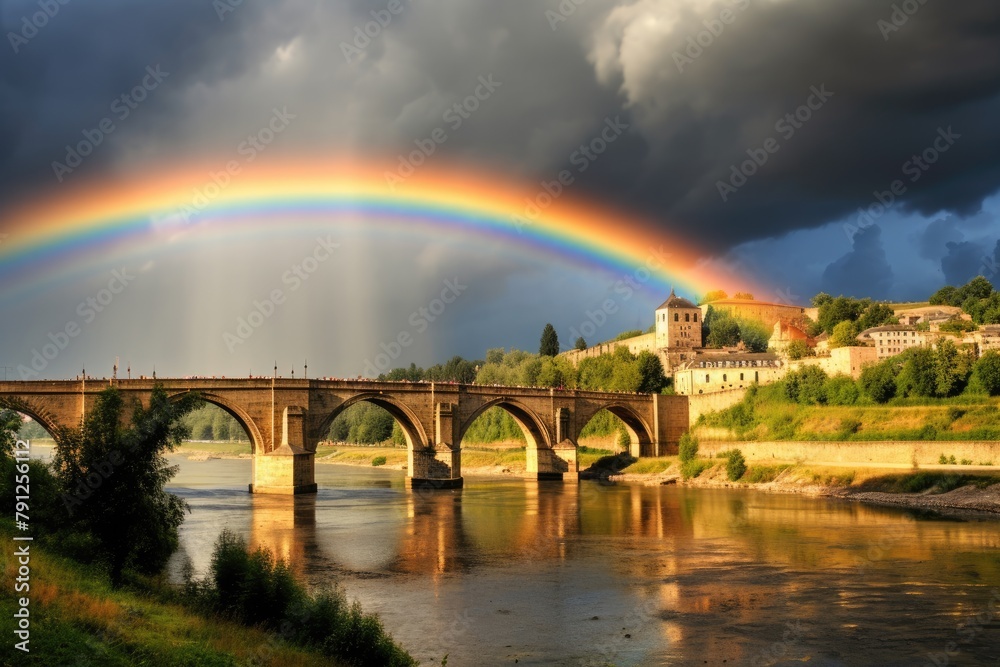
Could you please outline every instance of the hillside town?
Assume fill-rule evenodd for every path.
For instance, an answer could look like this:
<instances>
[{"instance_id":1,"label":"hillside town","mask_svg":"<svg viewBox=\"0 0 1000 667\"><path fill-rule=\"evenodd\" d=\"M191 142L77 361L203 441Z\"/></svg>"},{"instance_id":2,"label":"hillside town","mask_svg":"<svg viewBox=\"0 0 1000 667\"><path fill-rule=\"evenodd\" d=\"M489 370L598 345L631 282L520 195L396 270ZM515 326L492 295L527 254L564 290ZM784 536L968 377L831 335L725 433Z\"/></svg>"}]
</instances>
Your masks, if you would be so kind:
<instances>
[{"instance_id":1,"label":"hillside town","mask_svg":"<svg viewBox=\"0 0 1000 667\"><path fill-rule=\"evenodd\" d=\"M754 383L765 385L781 380L788 372L811 366L820 367L828 376L845 375L857 380L864 368L914 348L936 348L941 341L948 340L977 359L989 350L1000 350L1000 324L977 324L961 306L938 304L875 304L883 313L884 323L848 333L819 331L820 306L802 306L756 300L750 293L731 298L720 292L698 304L677 295L672 289L670 295L655 311L655 324L645 333L563 353L572 364L625 347L633 354L649 352L657 355L676 393L683 395L704 394L744 389ZM756 327L770 333L765 345L748 346L743 339L733 345L713 345L706 339L712 320L720 318ZM819 301L833 298L821 294Z\"/></svg>"}]
</instances>

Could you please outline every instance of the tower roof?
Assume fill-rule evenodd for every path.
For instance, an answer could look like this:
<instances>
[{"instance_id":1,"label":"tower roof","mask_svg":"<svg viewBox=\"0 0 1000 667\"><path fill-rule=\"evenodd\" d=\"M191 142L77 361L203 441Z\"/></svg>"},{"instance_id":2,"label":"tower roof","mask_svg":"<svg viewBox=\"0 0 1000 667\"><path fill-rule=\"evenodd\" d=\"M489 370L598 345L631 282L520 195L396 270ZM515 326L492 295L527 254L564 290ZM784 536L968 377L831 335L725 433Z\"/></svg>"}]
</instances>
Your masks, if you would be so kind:
<instances>
[{"instance_id":1,"label":"tower roof","mask_svg":"<svg viewBox=\"0 0 1000 667\"><path fill-rule=\"evenodd\" d=\"M687 299L677 296L673 288L672 287L670 294L665 302L656 309L659 310L670 308L679 308L698 309L699 307Z\"/></svg>"}]
</instances>

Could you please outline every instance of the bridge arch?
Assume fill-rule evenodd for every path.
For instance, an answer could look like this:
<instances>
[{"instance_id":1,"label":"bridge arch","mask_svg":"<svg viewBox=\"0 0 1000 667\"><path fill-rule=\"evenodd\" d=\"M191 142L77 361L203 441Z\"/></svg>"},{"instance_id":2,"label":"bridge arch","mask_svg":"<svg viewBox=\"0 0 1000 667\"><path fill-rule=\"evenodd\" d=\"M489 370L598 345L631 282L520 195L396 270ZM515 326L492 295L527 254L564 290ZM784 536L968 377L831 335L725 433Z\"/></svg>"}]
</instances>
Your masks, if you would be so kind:
<instances>
[{"instance_id":1,"label":"bridge arch","mask_svg":"<svg viewBox=\"0 0 1000 667\"><path fill-rule=\"evenodd\" d=\"M630 439L632 455L649 456L654 455L655 446L653 446L655 439L650 425L630 406L626 404L613 402L605 405L600 405L585 412L577 415L577 429L575 434L574 441L578 440L580 431L602 410L606 410L623 422Z\"/></svg>"},{"instance_id":2,"label":"bridge arch","mask_svg":"<svg viewBox=\"0 0 1000 667\"><path fill-rule=\"evenodd\" d=\"M19 397L12 396L10 397L0 397L0 410L10 410L29 417L36 422L50 434L53 438L57 438L63 430L80 424L61 424L54 415L32 403Z\"/></svg>"},{"instance_id":3,"label":"bridge arch","mask_svg":"<svg viewBox=\"0 0 1000 667\"><path fill-rule=\"evenodd\" d=\"M325 438L334 420L345 410L355 404L362 402L368 402L386 410L399 424L407 442L408 450L421 449L427 447L429 442L422 424L410 408L396 398L379 393L365 392L347 398L330 412L325 418L320 421L317 431L311 439L311 443L317 443Z\"/></svg>"},{"instance_id":4,"label":"bridge arch","mask_svg":"<svg viewBox=\"0 0 1000 667\"><path fill-rule=\"evenodd\" d=\"M234 418L249 436L251 445L251 453L255 455L265 453L265 442L258 426L243 408L226 398L210 392L197 392L206 403L210 403L218 407ZM176 402L189 392L179 392L169 396L169 401Z\"/></svg>"},{"instance_id":5,"label":"bridge arch","mask_svg":"<svg viewBox=\"0 0 1000 667\"><path fill-rule=\"evenodd\" d=\"M480 406L461 424L456 445L460 443L467 431L480 415L494 407L501 407L515 420L525 437L528 449L551 448L552 443L544 423L534 411L515 400L505 397L498 397L484 403Z\"/></svg>"}]
</instances>

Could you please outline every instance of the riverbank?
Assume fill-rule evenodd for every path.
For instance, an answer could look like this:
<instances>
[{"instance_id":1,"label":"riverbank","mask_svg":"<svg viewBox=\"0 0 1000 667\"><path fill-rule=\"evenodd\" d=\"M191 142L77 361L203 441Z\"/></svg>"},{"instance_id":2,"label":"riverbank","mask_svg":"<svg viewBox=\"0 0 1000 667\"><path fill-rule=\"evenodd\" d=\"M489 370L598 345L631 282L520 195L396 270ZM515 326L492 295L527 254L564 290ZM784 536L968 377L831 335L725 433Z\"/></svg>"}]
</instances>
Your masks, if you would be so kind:
<instances>
[{"instance_id":1,"label":"riverbank","mask_svg":"<svg viewBox=\"0 0 1000 667\"><path fill-rule=\"evenodd\" d=\"M620 471L604 474L609 481L657 486L671 484L704 488L744 488L770 493L787 493L821 497L834 497L873 504L899 506L931 511L952 510L987 512L1000 515L1000 471L990 467L946 465L915 469L889 465L885 466L860 465L856 466L804 464L791 462L762 464L750 463L744 476L736 482L728 480L725 459L702 459L703 471L696 477L684 479L678 457L639 460Z\"/></svg>"},{"instance_id":2,"label":"riverbank","mask_svg":"<svg viewBox=\"0 0 1000 667\"><path fill-rule=\"evenodd\" d=\"M251 664L276 667L288 665L303 667L341 664L321 654L295 647L266 632L200 614L170 599L170 592L150 587L114 589L99 570L50 553L39 542L30 545L30 591L16 594L30 598L30 654L23 654L12 646L14 639L5 640L3 664L23 664L29 659L37 664L54 665L67 664L121 666L140 664L171 665L222 665ZM15 592L16 562L10 558L0 574L0 613L10 619L18 607ZM0 525L0 538L10 545L14 533L8 521Z\"/></svg>"}]
</instances>

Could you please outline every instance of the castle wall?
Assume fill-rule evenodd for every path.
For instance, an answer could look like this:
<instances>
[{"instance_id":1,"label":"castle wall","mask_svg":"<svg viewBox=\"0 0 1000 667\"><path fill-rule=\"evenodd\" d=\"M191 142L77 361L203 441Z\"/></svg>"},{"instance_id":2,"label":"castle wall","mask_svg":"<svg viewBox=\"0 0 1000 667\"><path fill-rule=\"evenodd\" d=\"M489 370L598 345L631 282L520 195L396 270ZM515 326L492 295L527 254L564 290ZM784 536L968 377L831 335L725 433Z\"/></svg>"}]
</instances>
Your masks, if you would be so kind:
<instances>
[{"instance_id":1,"label":"castle wall","mask_svg":"<svg viewBox=\"0 0 1000 667\"><path fill-rule=\"evenodd\" d=\"M725 312L736 318L758 321L768 328L773 328L778 321L793 321L802 319L806 313L803 307L748 300L739 300L727 299L712 302L701 307L703 314L707 314L708 307L711 306L715 312Z\"/></svg>"}]
</instances>

